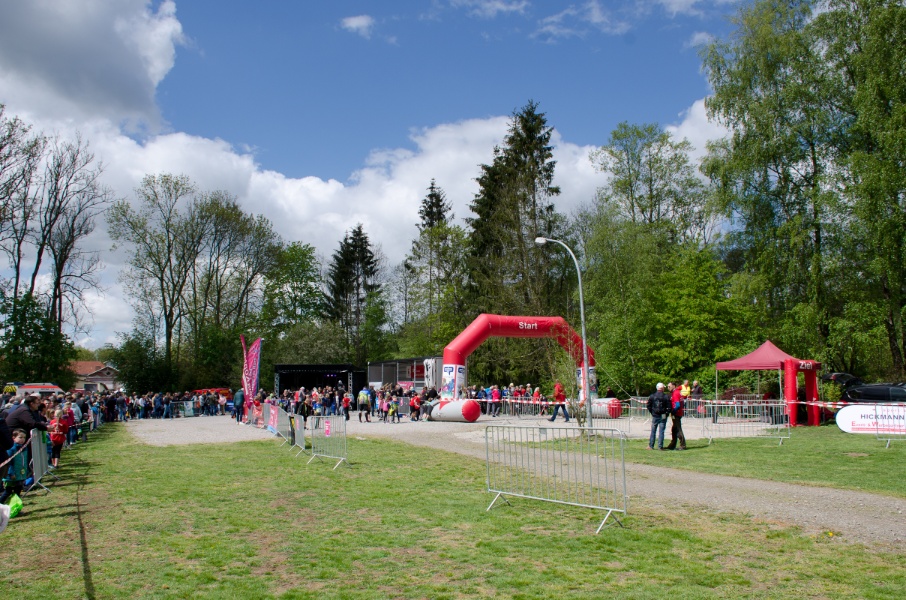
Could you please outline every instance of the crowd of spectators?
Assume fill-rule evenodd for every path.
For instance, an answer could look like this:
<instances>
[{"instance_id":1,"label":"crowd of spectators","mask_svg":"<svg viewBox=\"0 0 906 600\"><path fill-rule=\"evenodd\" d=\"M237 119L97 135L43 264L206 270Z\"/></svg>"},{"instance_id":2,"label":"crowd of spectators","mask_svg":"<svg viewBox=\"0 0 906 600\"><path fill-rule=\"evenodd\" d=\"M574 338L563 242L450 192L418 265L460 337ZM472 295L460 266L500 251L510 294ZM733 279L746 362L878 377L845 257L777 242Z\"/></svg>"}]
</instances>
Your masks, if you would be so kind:
<instances>
[{"instance_id":1,"label":"crowd of spectators","mask_svg":"<svg viewBox=\"0 0 906 600\"><path fill-rule=\"evenodd\" d=\"M237 393L233 415L239 423L246 411L259 409L262 403L280 406L286 412L301 416L304 420L313 415L343 415L348 420L353 412L358 412L359 422L370 422L374 419L386 423L399 422L404 415L411 421L421 421L439 396L435 387L426 387L419 391L397 384L387 384L377 389L373 386L366 386L357 393L346 390L342 383L335 386L307 388L303 387L297 390L284 390L279 395L262 391L248 401L243 401L241 393ZM461 389L460 398L474 399L479 403L482 413L494 417L500 415L502 403L506 401L521 401L539 404L539 414L546 415L555 402L543 394L540 387L529 384L517 385L512 383L508 386L492 385L485 387L475 385Z\"/></svg>"},{"instance_id":2,"label":"crowd of spectators","mask_svg":"<svg viewBox=\"0 0 906 600\"><path fill-rule=\"evenodd\" d=\"M5 393L0 396L0 472L3 488L0 494L0 504L6 503L14 494L20 495L33 477L31 449L32 435L41 435L40 442L47 443L48 469L52 470L59 467L62 449L78 442L82 431L86 432L106 420L114 420L115 402L110 396L61 394L43 396L36 393L27 396Z\"/></svg>"}]
</instances>

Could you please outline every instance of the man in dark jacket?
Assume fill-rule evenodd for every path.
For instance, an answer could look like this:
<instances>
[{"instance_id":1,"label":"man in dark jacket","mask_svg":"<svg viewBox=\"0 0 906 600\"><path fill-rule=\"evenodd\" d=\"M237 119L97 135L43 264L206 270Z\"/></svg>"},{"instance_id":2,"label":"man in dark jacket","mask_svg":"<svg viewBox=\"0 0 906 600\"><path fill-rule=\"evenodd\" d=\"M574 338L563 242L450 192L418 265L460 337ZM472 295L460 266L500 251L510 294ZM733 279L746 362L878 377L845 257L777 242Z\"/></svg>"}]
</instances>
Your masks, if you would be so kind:
<instances>
[{"instance_id":1,"label":"man in dark jacket","mask_svg":"<svg viewBox=\"0 0 906 600\"><path fill-rule=\"evenodd\" d=\"M663 450L664 434L668 415L670 411L670 399L664 391L665 387L663 383L658 383L656 387L656 392L648 397L647 408L651 416L651 429L648 447L649 450L653 450L655 442L657 436L658 449Z\"/></svg>"},{"instance_id":2,"label":"man in dark jacket","mask_svg":"<svg viewBox=\"0 0 906 600\"><path fill-rule=\"evenodd\" d=\"M10 411L6 418L6 425L11 430L17 428L22 429L29 433L32 429L47 430L47 422L40 417L37 412L37 406L40 401L40 395L34 394L25 398L20 406Z\"/></svg>"}]
</instances>

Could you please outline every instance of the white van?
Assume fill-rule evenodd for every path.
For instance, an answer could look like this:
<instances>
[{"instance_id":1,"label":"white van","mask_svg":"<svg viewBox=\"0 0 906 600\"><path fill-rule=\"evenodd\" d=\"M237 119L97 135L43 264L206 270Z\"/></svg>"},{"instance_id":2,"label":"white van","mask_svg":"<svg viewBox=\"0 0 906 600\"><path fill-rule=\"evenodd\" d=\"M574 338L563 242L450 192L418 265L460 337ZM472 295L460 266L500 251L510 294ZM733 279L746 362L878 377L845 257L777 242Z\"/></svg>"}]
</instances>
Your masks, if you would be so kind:
<instances>
[{"instance_id":1,"label":"white van","mask_svg":"<svg viewBox=\"0 0 906 600\"><path fill-rule=\"evenodd\" d=\"M47 396L55 394L63 394L64 392L60 387L52 383L7 383L4 387L4 392L13 394L26 396L32 394L37 393L43 396Z\"/></svg>"}]
</instances>

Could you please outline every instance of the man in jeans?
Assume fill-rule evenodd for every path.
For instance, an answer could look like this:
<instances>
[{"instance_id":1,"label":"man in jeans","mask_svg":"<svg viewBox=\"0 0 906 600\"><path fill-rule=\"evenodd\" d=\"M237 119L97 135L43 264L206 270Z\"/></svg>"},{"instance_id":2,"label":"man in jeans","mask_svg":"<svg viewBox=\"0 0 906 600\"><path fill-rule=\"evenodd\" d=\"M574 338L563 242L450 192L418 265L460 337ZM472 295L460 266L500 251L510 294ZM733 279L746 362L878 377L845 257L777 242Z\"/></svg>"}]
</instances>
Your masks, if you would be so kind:
<instances>
[{"instance_id":1,"label":"man in jeans","mask_svg":"<svg viewBox=\"0 0 906 600\"><path fill-rule=\"evenodd\" d=\"M677 442L679 442L679 446L678 450L686 450L686 440L684 436L681 423L685 407L685 398L682 394L684 389L688 391L691 390L686 380L682 386L678 387L672 383L668 384L668 389L671 395L671 413L672 419L671 440L667 447L667 450L677 450Z\"/></svg>"},{"instance_id":2,"label":"man in jeans","mask_svg":"<svg viewBox=\"0 0 906 600\"><path fill-rule=\"evenodd\" d=\"M647 403L647 409L651 416L651 429L648 448L653 451L656 437L659 450L663 450L664 435L667 419L667 415L670 411L670 399L664 392L665 387L663 383L658 383L656 387L657 391L653 394L649 396Z\"/></svg>"}]
</instances>

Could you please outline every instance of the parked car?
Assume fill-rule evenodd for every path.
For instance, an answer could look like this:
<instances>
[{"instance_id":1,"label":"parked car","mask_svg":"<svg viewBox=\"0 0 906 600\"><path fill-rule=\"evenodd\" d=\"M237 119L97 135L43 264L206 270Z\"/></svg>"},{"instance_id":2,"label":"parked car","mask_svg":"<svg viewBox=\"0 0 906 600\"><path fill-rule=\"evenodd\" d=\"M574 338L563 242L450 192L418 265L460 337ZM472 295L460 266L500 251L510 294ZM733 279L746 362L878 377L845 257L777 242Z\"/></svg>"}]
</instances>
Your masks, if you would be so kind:
<instances>
[{"instance_id":1,"label":"parked car","mask_svg":"<svg viewBox=\"0 0 906 600\"><path fill-rule=\"evenodd\" d=\"M845 389L841 397L841 401L849 403L876 403L899 402L906 402L906 383L880 383L872 384L858 385Z\"/></svg>"},{"instance_id":2,"label":"parked car","mask_svg":"<svg viewBox=\"0 0 906 600\"><path fill-rule=\"evenodd\" d=\"M822 375L821 380L825 382L832 382L838 384L844 389L856 386L864 385L864 382L859 378L848 373L834 372Z\"/></svg>"}]
</instances>

